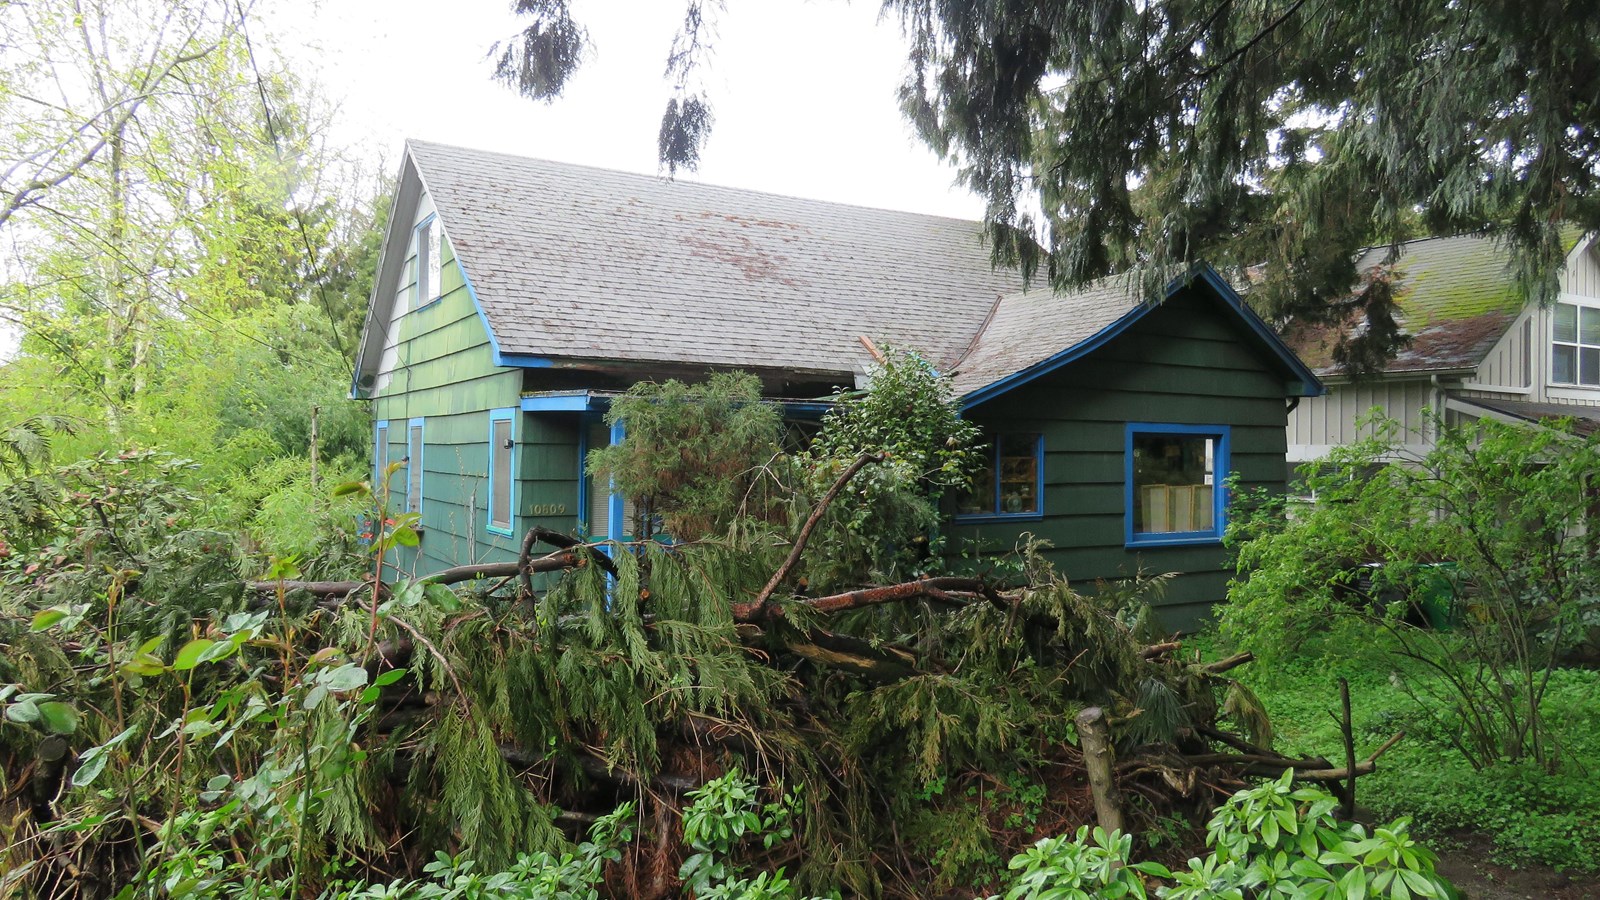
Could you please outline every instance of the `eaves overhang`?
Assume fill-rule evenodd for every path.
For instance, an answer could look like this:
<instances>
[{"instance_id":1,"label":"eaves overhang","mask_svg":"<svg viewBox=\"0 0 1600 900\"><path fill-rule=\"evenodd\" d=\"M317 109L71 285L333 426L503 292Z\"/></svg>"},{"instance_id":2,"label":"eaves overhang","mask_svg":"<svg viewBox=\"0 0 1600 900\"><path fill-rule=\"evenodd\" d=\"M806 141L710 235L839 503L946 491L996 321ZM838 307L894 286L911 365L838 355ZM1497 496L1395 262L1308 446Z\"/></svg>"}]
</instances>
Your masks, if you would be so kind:
<instances>
[{"instance_id":1,"label":"eaves overhang","mask_svg":"<svg viewBox=\"0 0 1600 900\"><path fill-rule=\"evenodd\" d=\"M1210 290L1214 297L1230 309L1267 350L1288 376L1287 392L1290 396L1311 397L1326 395L1327 389L1321 380L1243 300L1237 292L1208 264L1200 264L1186 275L1172 280L1163 291L1161 300L1169 299L1179 291L1198 282ZM1122 334L1159 306L1161 301L1140 303L1091 336L1043 360L964 395L959 402L964 413L1060 369L1092 353Z\"/></svg>"}]
</instances>

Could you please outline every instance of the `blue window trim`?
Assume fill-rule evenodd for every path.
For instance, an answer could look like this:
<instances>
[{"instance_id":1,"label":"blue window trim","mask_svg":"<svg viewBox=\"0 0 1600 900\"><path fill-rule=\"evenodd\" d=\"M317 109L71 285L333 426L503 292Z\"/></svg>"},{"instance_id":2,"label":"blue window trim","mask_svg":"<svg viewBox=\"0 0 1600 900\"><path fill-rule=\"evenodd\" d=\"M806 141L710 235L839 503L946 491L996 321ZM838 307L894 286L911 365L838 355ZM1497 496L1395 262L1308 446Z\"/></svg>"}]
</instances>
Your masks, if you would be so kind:
<instances>
[{"instance_id":1,"label":"blue window trim","mask_svg":"<svg viewBox=\"0 0 1600 900\"><path fill-rule=\"evenodd\" d=\"M516 408L490 409L488 431L488 500L485 511L485 528L487 532L509 537L514 535L517 505L516 496L517 482L515 477L517 438ZM511 485L508 493L509 513L506 517L507 525L499 526L495 524L494 500L497 495L494 462L496 450L495 441L495 424L501 421L510 422L510 437L513 447L511 459Z\"/></svg>"},{"instance_id":2,"label":"blue window trim","mask_svg":"<svg viewBox=\"0 0 1600 900\"><path fill-rule=\"evenodd\" d=\"M442 290L433 298L424 298L422 289L426 263L425 254L427 250L423 238L422 230L437 222L437 213L427 216L413 227L417 248L417 272L413 287L416 293L416 303L409 312L417 312L432 306L443 299ZM442 286L443 265L441 259L440 270L440 284L430 286L438 291ZM440 254L442 258L444 248L444 236L440 232Z\"/></svg>"},{"instance_id":3,"label":"blue window trim","mask_svg":"<svg viewBox=\"0 0 1600 900\"><path fill-rule=\"evenodd\" d=\"M608 501L608 540L625 541L627 525L625 521L625 497L616 489L614 479L608 483L609 494ZM609 442L612 447L621 444L625 438L626 430L623 422L618 421L610 426Z\"/></svg>"},{"instance_id":4,"label":"blue window trim","mask_svg":"<svg viewBox=\"0 0 1600 900\"><path fill-rule=\"evenodd\" d=\"M425 417L417 417L407 420L406 440L405 444L408 461L406 471L405 511L411 512L411 465L419 466L419 475L417 482L416 512L420 517L424 511L425 491L425 471L424 461L426 444L425 427ZM411 432L413 428L421 429L418 458L410 461L411 445Z\"/></svg>"},{"instance_id":5,"label":"blue window trim","mask_svg":"<svg viewBox=\"0 0 1600 900\"><path fill-rule=\"evenodd\" d=\"M591 449L588 438L589 426L601 418L595 415L584 415L579 418L580 426L578 430L578 500L579 512L578 521L586 531L594 524L587 521L591 502L592 479L586 472L587 457ZM625 499L615 488L613 482L609 482L606 488L607 496L608 527L605 535L589 533L590 540L626 541ZM613 446L622 442L625 436L625 426L620 422L608 427L607 444Z\"/></svg>"},{"instance_id":6,"label":"blue window trim","mask_svg":"<svg viewBox=\"0 0 1600 900\"><path fill-rule=\"evenodd\" d=\"M1125 465L1124 490L1125 512L1125 547L1130 548L1173 546L1214 545L1220 543L1226 528L1226 478L1231 469L1231 425L1196 425L1130 422L1125 427ZM1198 436L1215 438L1217 442L1213 460L1213 528L1204 531L1136 534L1134 530L1134 461L1133 444L1135 436L1141 434Z\"/></svg>"},{"instance_id":7,"label":"blue window trim","mask_svg":"<svg viewBox=\"0 0 1600 900\"><path fill-rule=\"evenodd\" d=\"M373 472L372 488L375 495L384 488L384 469L388 459L387 449L389 440L389 420L385 419L374 420L373 441L374 447L372 472ZM380 497L380 501L386 501L388 497Z\"/></svg>"},{"instance_id":8,"label":"blue window trim","mask_svg":"<svg viewBox=\"0 0 1600 900\"><path fill-rule=\"evenodd\" d=\"M588 432L591 419L587 416L579 416L578 421L578 472L577 524L587 535L589 528L589 478L586 473L586 461L588 454ZM594 535L588 535L592 539Z\"/></svg>"},{"instance_id":9,"label":"blue window trim","mask_svg":"<svg viewBox=\"0 0 1600 900\"><path fill-rule=\"evenodd\" d=\"M994 491L991 507L994 512L960 514L954 515L954 521L963 524L976 524L1040 520L1044 518L1044 462L1045 458L1043 433L1037 433L1034 450L1036 465L1036 495L1038 499L1038 510L1030 512L1009 513L999 512L1001 501L1000 459L1001 445L1006 433L996 431L991 447L990 464L995 470ZM1028 432L1020 431L1013 434Z\"/></svg>"}]
</instances>

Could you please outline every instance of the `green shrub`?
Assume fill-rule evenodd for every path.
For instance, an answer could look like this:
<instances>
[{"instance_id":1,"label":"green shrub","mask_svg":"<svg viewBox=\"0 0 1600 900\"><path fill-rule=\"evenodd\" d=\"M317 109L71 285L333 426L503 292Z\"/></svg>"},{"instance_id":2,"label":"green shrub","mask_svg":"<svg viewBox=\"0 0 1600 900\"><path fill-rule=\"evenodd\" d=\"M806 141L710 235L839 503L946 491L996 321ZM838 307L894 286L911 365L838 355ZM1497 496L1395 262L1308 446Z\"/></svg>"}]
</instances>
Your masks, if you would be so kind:
<instances>
[{"instance_id":1,"label":"green shrub","mask_svg":"<svg viewBox=\"0 0 1600 900\"><path fill-rule=\"evenodd\" d=\"M1174 873L1155 863L1130 863L1131 836L1082 829L1073 841L1049 837L1011 861L1010 868L1021 871L1005 895L1006 900L1069 900L1148 896L1143 874L1173 881L1173 885L1158 888L1157 896L1171 900L1241 900L1278 897L1311 900L1352 897L1443 898L1456 896L1454 890L1435 871L1435 856L1410 838L1408 822L1403 819L1367 832L1362 826L1337 822L1332 813L1339 801L1321 787L1293 787L1293 772L1286 772L1279 780L1238 792L1214 814L1207 831L1208 856L1189 860L1189 869Z\"/></svg>"},{"instance_id":2,"label":"green shrub","mask_svg":"<svg viewBox=\"0 0 1600 900\"><path fill-rule=\"evenodd\" d=\"M1529 758L1552 772L1562 755L1543 718L1543 701L1564 654L1582 642L1600 607L1600 559L1592 530L1585 530L1591 513L1590 477L1600 469L1600 436L1583 437L1554 427L1514 427L1486 421L1463 427L1439 427L1431 451L1419 458L1407 458L1399 427L1378 419L1374 438L1352 447L1342 447L1313 467L1305 482L1318 501L1289 515L1282 502L1265 502L1230 525L1230 539L1238 548L1238 571L1221 618L1224 635L1267 658L1290 656L1310 635L1356 623L1387 634L1385 646L1403 662L1392 667L1399 688L1415 696L1418 712L1437 718L1434 730L1476 768ZM1424 612L1436 620L1433 628L1417 621Z\"/></svg>"}]
</instances>

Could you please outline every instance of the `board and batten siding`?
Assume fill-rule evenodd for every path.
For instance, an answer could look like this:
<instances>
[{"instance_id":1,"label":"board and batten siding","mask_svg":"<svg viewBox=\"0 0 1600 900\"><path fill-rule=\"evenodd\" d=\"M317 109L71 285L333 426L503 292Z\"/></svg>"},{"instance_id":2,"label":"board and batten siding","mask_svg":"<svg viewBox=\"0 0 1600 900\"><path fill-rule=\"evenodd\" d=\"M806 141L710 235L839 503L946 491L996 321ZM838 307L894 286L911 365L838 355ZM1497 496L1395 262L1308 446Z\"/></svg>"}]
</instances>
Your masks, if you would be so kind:
<instances>
[{"instance_id":1,"label":"board and batten siding","mask_svg":"<svg viewBox=\"0 0 1600 900\"><path fill-rule=\"evenodd\" d=\"M1429 426L1424 409L1439 409L1441 405L1431 382L1424 376L1401 380L1393 378L1352 383L1331 383L1325 396L1306 398L1287 416L1287 459L1290 465L1320 458L1338 444L1355 442L1372 436L1376 429L1370 419L1373 408L1381 408L1386 416L1396 420L1403 430L1405 447L1412 451L1424 449Z\"/></svg>"},{"instance_id":2,"label":"board and batten siding","mask_svg":"<svg viewBox=\"0 0 1600 900\"><path fill-rule=\"evenodd\" d=\"M407 456L408 421L424 420L422 535L418 548L402 548L392 560L401 570L419 575L471 561L514 561L517 551L515 539L488 531L490 410L518 407L522 386L522 370L494 365L493 349L451 248L447 229L441 239L440 298L432 303L416 299L417 253L415 228L435 212L425 193L414 211L410 243L399 282L400 297L386 331L381 361L372 393L373 418L390 422L388 457L393 462ZM521 482L525 467L519 468L513 529L525 526L524 510L539 494ZM519 457L524 442L541 438L543 429L518 412L512 416ZM399 470L391 482L387 501L391 510L405 509L406 468Z\"/></svg>"},{"instance_id":3,"label":"board and batten siding","mask_svg":"<svg viewBox=\"0 0 1600 900\"><path fill-rule=\"evenodd\" d=\"M1522 311L1471 374L1440 373L1437 385L1424 373L1395 374L1364 382L1330 381L1327 396L1306 399L1289 417L1287 432L1289 461L1295 463L1321 458L1336 445L1352 443L1372 435L1372 426L1357 424L1376 407L1400 423L1406 436L1404 449L1409 453L1424 454L1431 445L1428 411L1445 414L1452 424L1466 417L1447 409L1448 398L1524 401L1582 406L1600 406L1600 390L1549 384L1552 311L1532 305ZM1600 300L1600 261L1594 249L1579 247L1569 256L1561 277L1562 295Z\"/></svg>"},{"instance_id":4,"label":"board and batten siding","mask_svg":"<svg viewBox=\"0 0 1600 900\"><path fill-rule=\"evenodd\" d=\"M1518 318L1490 351L1473 378L1466 381L1453 394L1466 398L1509 399L1580 406L1600 406L1600 389L1553 385L1549 384L1552 329L1551 309L1529 306ZM1600 258L1595 250L1579 246L1569 256L1561 277L1561 295L1593 301L1600 300Z\"/></svg>"},{"instance_id":5,"label":"board and batten siding","mask_svg":"<svg viewBox=\"0 0 1600 900\"><path fill-rule=\"evenodd\" d=\"M1244 489L1284 490L1286 385L1241 332L1207 306L1211 301L1191 291L1175 296L1091 355L972 410L968 417L991 433L1040 432L1045 452L1041 518L972 524L955 521L949 529L948 551L957 554L975 547L982 553L1005 553L1028 531L1054 545L1045 554L1061 574L1082 590L1093 590L1096 581L1175 573L1160 592L1149 597L1166 628L1192 629L1208 618L1212 605L1224 599L1232 575L1231 554L1219 544L1129 548L1125 546L1126 423L1231 426L1230 470L1238 475Z\"/></svg>"}]
</instances>

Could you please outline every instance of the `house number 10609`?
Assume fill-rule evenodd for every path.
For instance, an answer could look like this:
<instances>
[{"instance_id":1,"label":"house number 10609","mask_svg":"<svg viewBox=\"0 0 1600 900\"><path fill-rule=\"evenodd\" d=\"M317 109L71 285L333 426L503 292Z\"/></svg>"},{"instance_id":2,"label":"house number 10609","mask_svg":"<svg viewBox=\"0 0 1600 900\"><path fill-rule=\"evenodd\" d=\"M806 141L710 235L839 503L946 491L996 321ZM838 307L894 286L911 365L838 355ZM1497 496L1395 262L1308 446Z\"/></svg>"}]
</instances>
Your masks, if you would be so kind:
<instances>
[{"instance_id":1,"label":"house number 10609","mask_svg":"<svg viewBox=\"0 0 1600 900\"><path fill-rule=\"evenodd\" d=\"M566 508L564 504L536 504L531 507L531 515L536 516L557 516L566 514Z\"/></svg>"}]
</instances>

